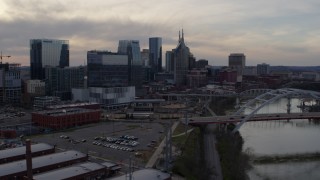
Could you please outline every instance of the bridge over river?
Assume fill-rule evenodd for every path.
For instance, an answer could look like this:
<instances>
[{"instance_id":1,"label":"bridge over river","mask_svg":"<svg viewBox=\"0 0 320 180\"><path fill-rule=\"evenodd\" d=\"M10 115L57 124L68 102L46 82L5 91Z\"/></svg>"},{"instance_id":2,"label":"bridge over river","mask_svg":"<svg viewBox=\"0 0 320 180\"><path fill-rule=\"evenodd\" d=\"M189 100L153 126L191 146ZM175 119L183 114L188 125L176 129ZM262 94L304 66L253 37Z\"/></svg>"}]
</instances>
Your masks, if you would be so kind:
<instances>
[{"instance_id":1,"label":"bridge over river","mask_svg":"<svg viewBox=\"0 0 320 180\"><path fill-rule=\"evenodd\" d=\"M292 113L288 114L286 113L266 114L256 114L250 117L247 121L266 121L285 120L306 119L319 119L320 121L320 112L311 112L307 113ZM188 120L187 119L189 125L196 125L213 124L234 123L239 123L247 116L241 115L232 115L230 116L223 116L203 117L194 117ZM182 120L183 123L185 123L185 120Z\"/></svg>"},{"instance_id":2,"label":"bridge over river","mask_svg":"<svg viewBox=\"0 0 320 180\"><path fill-rule=\"evenodd\" d=\"M262 121L279 120L302 119L320 119L320 113L318 112L313 113L309 112L299 113L291 113L291 103L290 99L294 97L297 98L311 98L320 103L320 93L318 92L306 90L287 88L282 89L271 90L251 91L254 92L265 92L252 99L242 106L232 115L228 116L206 117L201 117L193 118L189 121L182 120L182 122L193 125L200 124L236 123L238 124L233 131L233 133L237 132L244 123L248 121ZM264 107L282 98L288 98L287 113L281 114L257 114L258 111ZM251 111L250 113L244 114L244 111L250 109Z\"/></svg>"}]
</instances>

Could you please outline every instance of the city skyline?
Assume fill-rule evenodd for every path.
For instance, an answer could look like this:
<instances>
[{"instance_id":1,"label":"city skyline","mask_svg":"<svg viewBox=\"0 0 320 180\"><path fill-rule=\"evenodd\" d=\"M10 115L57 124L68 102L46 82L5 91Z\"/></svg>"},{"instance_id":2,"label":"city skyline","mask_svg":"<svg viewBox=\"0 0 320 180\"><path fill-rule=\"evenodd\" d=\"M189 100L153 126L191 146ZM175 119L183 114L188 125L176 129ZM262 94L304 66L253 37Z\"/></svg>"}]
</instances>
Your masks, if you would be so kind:
<instances>
[{"instance_id":1,"label":"city skyline","mask_svg":"<svg viewBox=\"0 0 320 180\"><path fill-rule=\"evenodd\" d=\"M236 2L217 0L211 1L207 0L199 2L194 0L176 1L163 1L159 2L149 1L111 1L106 2L100 1L68 1L64 2L48 1L37 1L5 0L0 2L0 22L1 26L0 37L0 49L4 55L12 55L10 59L4 58L3 62L15 62L30 66L29 39L64 39L70 41L70 66L82 65L86 60L86 51L93 49L98 49L116 52L118 41L122 39L134 39L139 40L141 49L145 49L149 46L148 41L149 37L161 37L163 58L165 52L175 48L178 41L177 36L179 29L183 28L185 32L185 39L187 45L197 59L207 59L211 65L227 65L229 53L244 53L247 58L247 65L256 65L264 62L272 65L319 66L318 47L320 40L319 22L320 13L317 9L320 5L319 1L311 0L301 1L279 2L275 0L254 2L247 0ZM162 61L164 67L165 62L164 57Z\"/></svg>"}]
</instances>

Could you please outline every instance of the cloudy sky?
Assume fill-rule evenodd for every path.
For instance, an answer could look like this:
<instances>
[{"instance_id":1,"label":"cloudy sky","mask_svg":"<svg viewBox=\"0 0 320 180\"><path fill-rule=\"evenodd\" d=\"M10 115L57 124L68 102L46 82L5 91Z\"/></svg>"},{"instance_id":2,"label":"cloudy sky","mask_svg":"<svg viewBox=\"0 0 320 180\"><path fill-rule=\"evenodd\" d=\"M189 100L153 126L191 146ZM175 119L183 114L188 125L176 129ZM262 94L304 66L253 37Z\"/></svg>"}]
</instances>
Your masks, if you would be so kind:
<instances>
[{"instance_id":1,"label":"cloudy sky","mask_svg":"<svg viewBox=\"0 0 320 180\"><path fill-rule=\"evenodd\" d=\"M83 64L86 59L86 51L94 49L116 51L119 39L130 39L139 40L141 48L148 48L148 38L156 36L163 38L163 51L174 49L178 39L178 31L183 27L185 34L185 40L191 51L197 59L208 59L211 65L227 65L228 54L239 52L245 53L248 65L254 65L264 62L274 65L320 65L320 0L200 0L111 0L0 0L0 50L5 54L13 57L3 61L18 62L24 65L29 65L29 39L48 38L69 40L70 46L70 62L72 66Z\"/></svg>"}]
</instances>

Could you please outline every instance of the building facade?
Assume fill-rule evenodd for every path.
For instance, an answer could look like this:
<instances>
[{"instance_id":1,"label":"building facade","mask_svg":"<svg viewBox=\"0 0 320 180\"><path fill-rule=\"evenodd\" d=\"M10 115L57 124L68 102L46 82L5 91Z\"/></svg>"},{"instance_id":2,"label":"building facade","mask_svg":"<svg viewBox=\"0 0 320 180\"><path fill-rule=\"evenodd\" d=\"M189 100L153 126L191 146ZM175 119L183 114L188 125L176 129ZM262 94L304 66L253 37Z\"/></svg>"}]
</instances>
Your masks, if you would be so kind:
<instances>
[{"instance_id":1,"label":"building facade","mask_svg":"<svg viewBox=\"0 0 320 180\"><path fill-rule=\"evenodd\" d=\"M158 37L152 37L150 38L149 39L149 60L152 71L152 73L151 77L154 77L154 74L156 74L160 72L162 72L162 38ZM153 79L154 81L154 78Z\"/></svg>"},{"instance_id":2,"label":"building facade","mask_svg":"<svg viewBox=\"0 0 320 180\"><path fill-rule=\"evenodd\" d=\"M320 81L320 73L318 72L303 72L300 74L300 78L304 80L313 81Z\"/></svg>"},{"instance_id":3,"label":"building facade","mask_svg":"<svg viewBox=\"0 0 320 180\"><path fill-rule=\"evenodd\" d=\"M39 97L35 97L34 100L34 105L33 105L34 107L39 109L43 109L47 106L56 105L61 102L61 99L59 97L49 96L41 96Z\"/></svg>"},{"instance_id":4,"label":"building facade","mask_svg":"<svg viewBox=\"0 0 320 180\"><path fill-rule=\"evenodd\" d=\"M170 73L173 73L174 71L174 55L173 51L166 51L165 58L166 56L166 61L165 70Z\"/></svg>"},{"instance_id":5,"label":"building facade","mask_svg":"<svg viewBox=\"0 0 320 180\"><path fill-rule=\"evenodd\" d=\"M201 60L196 61L196 68L198 68L202 69L206 68L207 65L208 67L208 60L203 59L199 59Z\"/></svg>"},{"instance_id":6,"label":"building facade","mask_svg":"<svg viewBox=\"0 0 320 180\"><path fill-rule=\"evenodd\" d=\"M243 72L242 75L249 76L257 76L257 67L255 66L247 66L243 68Z\"/></svg>"},{"instance_id":7,"label":"building facade","mask_svg":"<svg viewBox=\"0 0 320 180\"><path fill-rule=\"evenodd\" d=\"M270 65L265 63L261 63L263 64L257 64L257 74L260 75L269 75L270 73Z\"/></svg>"},{"instance_id":8,"label":"building facade","mask_svg":"<svg viewBox=\"0 0 320 180\"><path fill-rule=\"evenodd\" d=\"M246 63L246 58L244 54L242 53L233 53L229 55L229 64L228 62L229 68L233 69L237 71L237 74L241 76Z\"/></svg>"},{"instance_id":9,"label":"building facade","mask_svg":"<svg viewBox=\"0 0 320 180\"><path fill-rule=\"evenodd\" d=\"M141 52L141 57L143 65L144 66L149 66L149 49L143 49Z\"/></svg>"},{"instance_id":10,"label":"building facade","mask_svg":"<svg viewBox=\"0 0 320 180\"><path fill-rule=\"evenodd\" d=\"M88 87L121 87L129 85L129 74L128 55L124 55L105 51L88 51L87 54L88 79Z\"/></svg>"},{"instance_id":11,"label":"building facade","mask_svg":"<svg viewBox=\"0 0 320 180\"><path fill-rule=\"evenodd\" d=\"M17 104L21 102L21 85L20 68L20 64L12 64L6 63L4 64L0 63L0 103L6 103Z\"/></svg>"},{"instance_id":12,"label":"building facade","mask_svg":"<svg viewBox=\"0 0 320 180\"><path fill-rule=\"evenodd\" d=\"M224 69L220 70L218 75L219 79L219 82L222 83L226 82L227 83L236 83L237 81L237 71L233 69Z\"/></svg>"},{"instance_id":13,"label":"building facade","mask_svg":"<svg viewBox=\"0 0 320 180\"><path fill-rule=\"evenodd\" d=\"M87 124L92 123L96 123L100 121L101 111L101 110L86 109L80 108L68 108L68 109L46 110L47 111L33 112L32 115L32 122L36 124L36 125L44 128L48 128L56 130L59 130Z\"/></svg>"},{"instance_id":14,"label":"building facade","mask_svg":"<svg viewBox=\"0 0 320 180\"><path fill-rule=\"evenodd\" d=\"M26 93L33 95L45 95L45 82L40 80L27 80L26 83Z\"/></svg>"},{"instance_id":15,"label":"building facade","mask_svg":"<svg viewBox=\"0 0 320 180\"><path fill-rule=\"evenodd\" d=\"M61 67L68 67L69 65L69 44L68 40L64 40L42 39L33 39L31 40L30 41L30 61L31 75L31 79L38 79L42 80L45 79L44 67L46 66Z\"/></svg>"},{"instance_id":16,"label":"building facade","mask_svg":"<svg viewBox=\"0 0 320 180\"><path fill-rule=\"evenodd\" d=\"M140 49L140 45L138 40L120 40L119 43L118 50L118 54L121 55L127 55L128 57L128 63L129 81L129 85L131 86L135 86L136 88L140 88L142 85L143 78L142 67L143 63L142 62Z\"/></svg>"},{"instance_id":17,"label":"building facade","mask_svg":"<svg viewBox=\"0 0 320 180\"><path fill-rule=\"evenodd\" d=\"M135 100L135 87L133 86L129 86L127 87L112 87L108 88L100 87L90 87L88 88L89 92L89 102L93 102L100 103L103 107L107 108L109 107L126 105Z\"/></svg>"},{"instance_id":18,"label":"building facade","mask_svg":"<svg viewBox=\"0 0 320 180\"><path fill-rule=\"evenodd\" d=\"M190 70L187 75L187 85L192 88L196 88L201 87L207 85L207 78L208 70L204 69L192 69L194 70Z\"/></svg>"},{"instance_id":19,"label":"building facade","mask_svg":"<svg viewBox=\"0 0 320 180\"><path fill-rule=\"evenodd\" d=\"M46 86L46 95L54 96L58 96L59 97L63 100L70 100L71 98L71 92L72 88L86 88L86 67L81 66L77 67L67 67L63 68L57 67L53 67L47 66L46 68L45 66Z\"/></svg>"}]
</instances>

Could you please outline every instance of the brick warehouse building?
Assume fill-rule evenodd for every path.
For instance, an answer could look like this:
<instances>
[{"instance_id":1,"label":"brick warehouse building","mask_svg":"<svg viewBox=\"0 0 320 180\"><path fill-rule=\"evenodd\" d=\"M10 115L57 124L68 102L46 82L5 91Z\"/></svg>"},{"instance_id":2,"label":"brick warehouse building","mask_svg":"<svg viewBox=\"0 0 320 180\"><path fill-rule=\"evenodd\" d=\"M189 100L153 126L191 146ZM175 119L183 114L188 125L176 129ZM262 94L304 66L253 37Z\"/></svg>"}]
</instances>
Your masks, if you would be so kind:
<instances>
[{"instance_id":1,"label":"brick warehouse building","mask_svg":"<svg viewBox=\"0 0 320 180\"><path fill-rule=\"evenodd\" d=\"M78 108L74 108L70 109L63 109L53 110L41 111L32 113L32 122L36 124L38 126L40 126L44 128L50 128L55 130L59 130L72 127L79 126L91 123L96 123L100 121L101 111L101 110L86 109Z\"/></svg>"}]
</instances>

